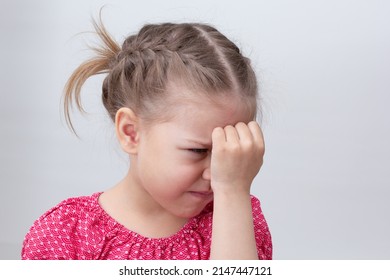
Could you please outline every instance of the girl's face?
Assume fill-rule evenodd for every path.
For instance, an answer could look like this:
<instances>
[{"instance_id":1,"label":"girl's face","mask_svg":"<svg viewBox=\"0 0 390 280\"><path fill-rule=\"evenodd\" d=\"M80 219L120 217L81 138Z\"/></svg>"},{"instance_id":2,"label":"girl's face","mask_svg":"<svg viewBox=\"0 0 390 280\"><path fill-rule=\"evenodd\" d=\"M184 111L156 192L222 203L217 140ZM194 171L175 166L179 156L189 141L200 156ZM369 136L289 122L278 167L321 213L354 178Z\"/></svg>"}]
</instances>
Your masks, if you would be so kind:
<instances>
[{"instance_id":1,"label":"girl's face","mask_svg":"<svg viewBox=\"0 0 390 280\"><path fill-rule=\"evenodd\" d=\"M138 152L132 165L136 171L137 181L140 187L144 189L146 194L154 203L157 210L166 211L178 217L187 218L195 216L201 212L205 206L213 200L213 195L210 182L210 165L212 146L211 134L215 127L223 127L241 122L247 123L251 121L247 107L234 98L217 98L218 105L205 97L203 97L194 102L178 102L173 112L175 117L169 121L152 125L145 133L141 132Z\"/></svg>"}]
</instances>

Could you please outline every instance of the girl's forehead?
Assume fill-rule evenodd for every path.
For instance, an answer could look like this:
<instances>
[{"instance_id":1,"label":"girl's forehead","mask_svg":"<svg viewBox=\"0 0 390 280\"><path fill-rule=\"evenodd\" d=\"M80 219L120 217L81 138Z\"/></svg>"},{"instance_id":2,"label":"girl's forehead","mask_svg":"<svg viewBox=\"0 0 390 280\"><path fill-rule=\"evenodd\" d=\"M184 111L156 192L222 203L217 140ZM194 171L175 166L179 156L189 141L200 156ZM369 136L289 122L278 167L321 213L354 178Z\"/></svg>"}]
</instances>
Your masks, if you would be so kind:
<instances>
[{"instance_id":1,"label":"girl's forehead","mask_svg":"<svg viewBox=\"0 0 390 280\"><path fill-rule=\"evenodd\" d=\"M245 103L237 97L231 96L224 96L222 95L210 98L200 95L195 99L187 99L181 102L177 102L173 109L172 113L174 114L172 120L182 127L206 130L211 130L217 127L224 127L228 125L234 125L239 122L249 123L252 119L250 111Z\"/></svg>"},{"instance_id":2,"label":"girl's forehead","mask_svg":"<svg viewBox=\"0 0 390 280\"><path fill-rule=\"evenodd\" d=\"M250 105L249 98L238 92L230 91L209 92L199 89L191 88L180 82L172 81L167 84L167 91L168 95L166 96L169 104L169 107L177 111L182 114L197 112L206 110L209 111L222 111L225 116L231 116L245 112L249 119L248 122L253 119L253 113L255 112L256 105L255 99Z\"/></svg>"},{"instance_id":3,"label":"girl's forehead","mask_svg":"<svg viewBox=\"0 0 390 280\"><path fill-rule=\"evenodd\" d=\"M170 139L174 142L183 143L198 143L204 146L212 146L212 141L211 136L214 128L219 127L223 128L229 125L234 125L240 122L248 123L253 120L253 116L246 103L239 99L229 96L220 96L217 98L200 97L195 100L185 99L187 100L169 100L172 102L169 107L169 117L167 121L164 121L151 127L151 130L158 134L153 137L160 139Z\"/></svg>"}]
</instances>

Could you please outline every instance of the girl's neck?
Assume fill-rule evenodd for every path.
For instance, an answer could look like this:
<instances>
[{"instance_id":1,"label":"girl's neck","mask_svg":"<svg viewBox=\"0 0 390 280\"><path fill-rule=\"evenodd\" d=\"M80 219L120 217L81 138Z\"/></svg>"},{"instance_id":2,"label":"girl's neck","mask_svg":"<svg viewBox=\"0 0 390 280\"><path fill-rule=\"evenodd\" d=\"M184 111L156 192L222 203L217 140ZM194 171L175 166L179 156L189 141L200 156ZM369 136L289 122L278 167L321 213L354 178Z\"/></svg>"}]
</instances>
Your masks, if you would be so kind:
<instances>
[{"instance_id":1,"label":"girl's neck","mask_svg":"<svg viewBox=\"0 0 390 280\"><path fill-rule=\"evenodd\" d=\"M140 185L130 170L125 178L112 188L102 194L99 199L99 203L104 210L114 219L128 229L143 236L153 238L159 238L168 237L176 233L184 226L188 219L175 216L170 213L160 206Z\"/></svg>"}]
</instances>

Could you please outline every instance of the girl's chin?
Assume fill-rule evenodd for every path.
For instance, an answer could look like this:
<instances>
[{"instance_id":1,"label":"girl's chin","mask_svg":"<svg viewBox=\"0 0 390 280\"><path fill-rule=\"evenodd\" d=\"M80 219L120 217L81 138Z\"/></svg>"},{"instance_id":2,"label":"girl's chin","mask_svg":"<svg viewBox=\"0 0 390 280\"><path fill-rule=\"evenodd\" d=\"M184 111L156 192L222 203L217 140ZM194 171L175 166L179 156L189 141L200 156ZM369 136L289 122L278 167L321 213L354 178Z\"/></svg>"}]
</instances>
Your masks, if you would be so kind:
<instances>
[{"instance_id":1,"label":"girl's chin","mask_svg":"<svg viewBox=\"0 0 390 280\"><path fill-rule=\"evenodd\" d=\"M177 213L176 216L182 218L186 218L188 219L193 218L199 215L203 210L210 202L206 202L208 203L203 203L197 207L195 207L192 209L187 209L187 211L184 211L180 213Z\"/></svg>"}]
</instances>

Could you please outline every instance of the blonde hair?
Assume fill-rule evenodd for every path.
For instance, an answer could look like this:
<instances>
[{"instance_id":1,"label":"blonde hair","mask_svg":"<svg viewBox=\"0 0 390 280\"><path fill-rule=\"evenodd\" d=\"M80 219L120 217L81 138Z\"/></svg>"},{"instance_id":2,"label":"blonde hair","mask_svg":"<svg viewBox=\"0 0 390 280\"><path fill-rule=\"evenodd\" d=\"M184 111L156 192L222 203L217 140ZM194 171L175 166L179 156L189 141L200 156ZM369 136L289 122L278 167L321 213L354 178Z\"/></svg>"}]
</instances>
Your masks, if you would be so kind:
<instances>
[{"instance_id":1,"label":"blonde hair","mask_svg":"<svg viewBox=\"0 0 390 280\"><path fill-rule=\"evenodd\" d=\"M103 103L110 117L114 122L116 112L123 107L130 108L143 119L153 121L162 118L161 113L169 111L166 107L169 95L167 88L169 82L176 80L195 90L209 95L224 94L230 94L238 96L248 104L252 116L256 117L257 107L257 81L249 59L242 55L238 47L212 26L198 23L176 23L150 24L143 26L137 34L127 37L120 47L106 30L100 18L99 22L93 21L94 27L103 44L99 47L93 48L96 56L82 63L71 75L65 87L64 96L64 112L67 123L73 132L77 135L71 121L70 114L70 108L74 102L80 111L84 112L80 98L81 88L88 78L94 75L106 73L102 88L102 97Z\"/></svg>"}]
</instances>

